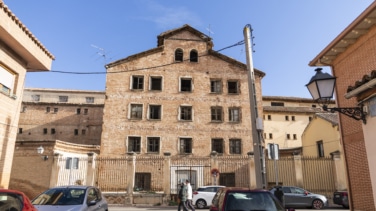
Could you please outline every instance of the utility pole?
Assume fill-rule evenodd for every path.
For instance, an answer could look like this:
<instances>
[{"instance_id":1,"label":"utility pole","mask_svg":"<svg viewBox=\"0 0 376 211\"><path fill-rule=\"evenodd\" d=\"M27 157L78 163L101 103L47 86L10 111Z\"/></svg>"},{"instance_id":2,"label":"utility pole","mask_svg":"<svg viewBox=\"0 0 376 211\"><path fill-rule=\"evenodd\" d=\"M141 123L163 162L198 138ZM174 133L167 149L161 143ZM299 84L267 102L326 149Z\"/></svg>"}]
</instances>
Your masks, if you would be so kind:
<instances>
[{"instance_id":1,"label":"utility pole","mask_svg":"<svg viewBox=\"0 0 376 211\"><path fill-rule=\"evenodd\" d=\"M253 49L252 50L253 44L252 28L250 24L247 24L244 28L243 32L245 41L247 61L248 77L248 81L250 104L250 108L252 131L252 137L254 154L256 179L256 184L257 188L264 189L266 188L266 180L264 148L263 144L262 135L263 128L262 123L262 119L258 118L257 102L255 86L254 70L253 65L252 55Z\"/></svg>"}]
</instances>

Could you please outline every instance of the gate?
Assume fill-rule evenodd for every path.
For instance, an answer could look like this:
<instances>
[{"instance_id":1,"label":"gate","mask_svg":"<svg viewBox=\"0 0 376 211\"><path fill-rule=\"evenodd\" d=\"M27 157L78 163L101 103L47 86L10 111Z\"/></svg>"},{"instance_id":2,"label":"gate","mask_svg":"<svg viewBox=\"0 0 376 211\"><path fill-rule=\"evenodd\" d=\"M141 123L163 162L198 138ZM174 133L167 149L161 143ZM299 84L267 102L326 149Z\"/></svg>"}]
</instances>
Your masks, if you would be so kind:
<instances>
[{"instance_id":1,"label":"gate","mask_svg":"<svg viewBox=\"0 0 376 211\"><path fill-rule=\"evenodd\" d=\"M180 159L182 158L171 159L171 164L170 169L171 179L170 186L171 194L177 194L181 183L188 179L190 182L193 190L194 190L201 186L208 185L212 185L212 176L210 173L211 167L210 162L210 158L205 158L199 157L197 158L186 158Z\"/></svg>"},{"instance_id":2,"label":"gate","mask_svg":"<svg viewBox=\"0 0 376 211\"><path fill-rule=\"evenodd\" d=\"M60 157L58 160L58 167L59 171L58 178L56 186L72 185L79 184L83 184L86 179L88 157L76 157L72 156L70 157Z\"/></svg>"}]
</instances>

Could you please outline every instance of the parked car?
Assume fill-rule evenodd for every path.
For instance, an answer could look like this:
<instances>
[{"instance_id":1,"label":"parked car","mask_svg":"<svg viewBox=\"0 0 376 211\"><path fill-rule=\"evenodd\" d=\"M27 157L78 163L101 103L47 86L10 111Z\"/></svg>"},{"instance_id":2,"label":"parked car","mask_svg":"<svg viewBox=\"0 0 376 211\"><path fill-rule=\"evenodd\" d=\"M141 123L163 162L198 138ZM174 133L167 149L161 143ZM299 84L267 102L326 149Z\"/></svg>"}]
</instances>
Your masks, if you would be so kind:
<instances>
[{"instance_id":1,"label":"parked car","mask_svg":"<svg viewBox=\"0 0 376 211\"><path fill-rule=\"evenodd\" d=\"M64 211L68 210L83 211L108 211L108 205L100 190L96 187L90 186L62 186L58 187L55 187L47 190L32 200L32 204L40 211Z\"/></svg>"},{"instance_id":2,"label":"parked car","mask_svg":"<svg viewBox=\"0 0 376 211\"><path fill-rule=\"evenodd\" d=\"M212 205L210 207L210 211L250 211L254 210L271 211L284 211L286 210L276 197L270 192L266 190L260 190L262 189L255 190L247 188L235 187L226 187L219 189L215 195L212 201ZM294 209L290 209L290 211L294 211Z\"/></svg>"},{"instance_id":3,"label":"parked car","mask_svg":"<svg viewBox=\"0 0 376 211\"><path fill-rule=\"evenodd\" d=\"M335 191L333 194L333 203L338 205L342 205L345 208L349 208L349 203L348 192L346 191Z\"/></svg>"},{"instance_id":4,"label":"parked car","mask_svg":"<svg viewBox=\"0 0 376 211\"><path fill-rule=\"evenodd\" d=\"M197 189L197 190L193 192L193 197L192 202L198 209L202 209L207 207L211 205L212 200L217 191L221 188L226 187L224 186L218 186L212 185L214 186L202 186L198 188Z\"/></svg>"},{"instance_id":5,"label":"parked car","mask_svg":"<svg viewBox=\"0 0 376 211\"><path fill-rule=\"evenodd\" d=\"M285 207L288 208L305 208L322 209L326 207L328 207L328 199L323 195L312 193L304 189L298 187L288 186L279 186L282 187L283 195L283 202ZM269 191L274 194L276 188L273 188Z\"/></svg>"},{"instance_id":6,"label":"parked car","mask_svg":"<svg viewBox=\"0 0 376 211\"><path fill-rule=\"evenodd\" d=\"M0 189L0 210L19 211L38 211L32 204L30 200L23 192L16 190L4 189Z\"/></svg>"}]
</instances>

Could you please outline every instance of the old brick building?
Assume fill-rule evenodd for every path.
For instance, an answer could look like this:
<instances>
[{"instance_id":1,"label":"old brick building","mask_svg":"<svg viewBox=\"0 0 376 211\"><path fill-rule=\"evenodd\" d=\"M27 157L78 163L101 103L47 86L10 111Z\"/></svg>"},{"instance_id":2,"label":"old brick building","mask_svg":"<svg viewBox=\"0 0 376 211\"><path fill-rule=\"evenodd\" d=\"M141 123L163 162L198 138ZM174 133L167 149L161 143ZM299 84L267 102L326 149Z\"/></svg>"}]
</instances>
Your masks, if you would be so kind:
<instances>
[{"instance_id":1,"label":"old brick building","mask_svg":"<svg viewBox=\"0 0 376 211\"><path fill-rule=\"evenodd\" d=\"M59 140L72 143L91 145L100 145L100 141L102 129L103 118L104 92L96 91L74 90L43 89L37 88L26 88L23 95L21 112L18 129L17 142L51 140Z\"/></svg>"},{"instance_id":2,"label":"old brick building","mask_svg":"<svg viewBox=\"0 0 376 211\"><path fill-rule=\"evenodd\" d=\"M123 155L128 152L134 152L145 155L160 155L168 151L173 156L209 156L212 150L224 155L244 155L253 150L251 135L251 128L247 69L246 65L213 50L213 44L211 38L187 25L165 32L158 36L157 47L149 50L114 62L107 65L106 96L104 111L103 128L101 143L101 156L116 155ZM261 80L265 73L256 70L255 74L256 82L257 100L261 103ZM258 112L262 113L262 104L258 103Z\"/></svg>"},{"instance_id":3,"label":"old brick building","mask_svg":"<svg viewBox=\"0 0 376 211\"><path fill-rule=\"evenodd\" d=\"M376 2L374 2L363 12L308 64L311 66L327 66L331 67L332 73L337 79L335 89L335 93L337 106L341 108L352 107L359 107L367 111L366 118L366 123L361 121L357 121L343 114L339 114L340 131L346 160L347 168L348 185L350 194L351 210L376 210L376 174L375 153L376 147L374 138L375 132L375 121L374 102L372 98L374 96L375 84L371 72L376 69Z\"/></svg>"},{"instance_id":4,"label":"old brick building","mask_svg":"<svg viewBox=\"0 0 376 211\"><path fill-rule=\"evenodd\" d=\"M3 2L4 1L0 0L0 105L0 168L0 188L8 188L10 177L19 118L22 97L26 72L39 71L49 71L52 61L54 57L42 44Z\"/></svg>"}]
</instances>

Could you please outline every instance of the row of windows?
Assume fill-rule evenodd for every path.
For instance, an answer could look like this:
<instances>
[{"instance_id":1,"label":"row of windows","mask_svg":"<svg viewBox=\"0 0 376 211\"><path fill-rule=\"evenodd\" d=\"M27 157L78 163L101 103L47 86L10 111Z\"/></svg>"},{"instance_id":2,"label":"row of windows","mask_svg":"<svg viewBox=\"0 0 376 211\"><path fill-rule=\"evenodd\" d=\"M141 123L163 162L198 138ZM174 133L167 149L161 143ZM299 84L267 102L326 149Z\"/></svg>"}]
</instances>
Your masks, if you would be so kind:
<instances>
[{"instance_id":1,"label":"row of windows","mask_svg":"<svg viewBox=\"0 0 376 211\"><path fill-rule=\"evenodd\" d=\"M68 102L68 96L58 96L58 102ZM40 100L40 95L31 95L32 101L37 102L41 101ZM94 103L94 97L85 97L86 103Z\"/></svg>"},{"instance_id":2,"label":"row of windows","mask_svg":"<svg viewBox=\"0 0 376 211\"><path fill-rule=\"evenodd\" d=\"M88 115L88 113L89 109L85 108L84 109L78 108L76 110L76 114L78 115L82 113L82 114L87 115ZM46 107L46 113L51 113L49 112L56 113L57 113L59 109L55 107L56 108ZM27 107L25 106L23 106L21 112L23 112L23 113L27 111Z\"/></svg>"},{"instance_id":3,"label":"row of windows","mask_svg":"<svg viewBox=\"0 0 376 211\"><path fill-rule=\"evenodd\" d=\"M297 134L286 134L286 138L287 140L294 139L292 140L297 140ZM271 133L264 133L264 139L273 139L273 134Z\"/></svg>"},{"instance_id":4,"label":"row of windows","mask_svg":"<svg viewBox=\"0 0 376 211\"><path fill-rule=\"evenodd\" d=\"M184 58L184 54L182 49L180 48L179 48L175 50L175 62L183 62ZM189 54L189 61L192 62L198 62L198 54L197 50L193 49L192 49Z\"/></svg>"},{"instance_id":5,"label":"row of windows","mask_svg":"<svg viewBox=\"0 0 376 211\"><path fill-rule=\"evenodd\" d=\"M55 128L51 128L50 130L50 134L52 134L53 135L57 133L56 129ZM79 135L79 129L74 129L73 134L77 136ZM43 128L43 133L44 135L48 134L48 128ZM18 132L19 134L23 134L23 128L18 128ZM81 130L81 135L86 135L86 130L84 129ZM31 135L31 133L28 134Z\"/></svg>"},{"instance_id":6,"label":"row of windows","mask_svg":"<svg viewBox=\"0 0 376 211\"><path fill-rule=\"evenodd\" d=\"M143 118L143 104L130 104L129 115L129 119L139 120ZM161 120L162 116L162 105L148 105L148 111L147 118L151 120ZM192 106L179 106L179 120L189 121L193 120L193 110ZM211 121L220 122L224 121L224 111L222 107L218 106L210 107L211 115ZM228 110L228 122L241 122L241 109L238 107L229 107Z\"/></svg>"},{"instance_id":7,"label":"row of windows","mask_svg":"<svg viewBox=\"0 0 376 211\"><path fill-rule=\"evenodd\" d=\"M289 120L294 121L296 120L295 117L296 116L291 116L291 117L287 115L285 117L286 122L287 121L291 121ZM267 120L272 120L272 116L270 115L263 115L263 119L266 120L267 117Z\"/></svg>"},{"instance_id":8,"label":"row of windows","mask_svg":"<svg viewBox=\"0 0 376 211\"><path fill-rule=\"evenodd\" d=\"M132 77L131 75L131 80L130 89L133 90L144 90L145 82L144 76L142 75L133 75ZM181 77L179 80L179 91L182 92L192 92L193 90L193 79L190 77ZM158 91L162 91L163 87L163 80L162 76L151 76L149 79L149 90ZM210 79L210 93L223 93L223 84L222 79ZM239 90L240 85L238 80L228 80L227 83L227 93L232 94L236 94L240 93L240 88Z\"/></svg>"},{"instance_id":9,"label":"row of windows","mask_svg":"<svg viewBox=\"0 0 376 211\"><path fill-rule=\"evenodd\" d=\"M146 141L147 153L160 153L160 148L161 142L160 137L147 137ZM137 136L128 136L128 152L132 152L141 153L141 137ZM193 146L192 138L179 138L179 153L184 154L191 154ZM228 147L230 154L241 154L241 139L229 139L229 143ZM225 147L224 139L217 138L211 140L211 151L215 151L218 153L224 153Z\"/></svg>"}]
</instances>

